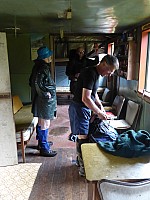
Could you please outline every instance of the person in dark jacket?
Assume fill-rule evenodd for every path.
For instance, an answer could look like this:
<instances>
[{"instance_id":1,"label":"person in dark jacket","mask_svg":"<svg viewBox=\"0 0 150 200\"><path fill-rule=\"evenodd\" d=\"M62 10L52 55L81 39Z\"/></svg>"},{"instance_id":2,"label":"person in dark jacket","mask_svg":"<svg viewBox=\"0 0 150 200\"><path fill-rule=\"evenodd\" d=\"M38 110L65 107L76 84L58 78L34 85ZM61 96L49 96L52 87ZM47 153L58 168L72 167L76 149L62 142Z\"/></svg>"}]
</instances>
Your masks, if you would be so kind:
<instances>
[{"instance_id":1,"label":"person in dark jacket","mask_svg":"<svg viewBox=\"0 0 150 200\"><path fill-rule=\"evenodd\" d=\"M75 91L77 86L77 80L79 76L80 73L84 68L94 66L92 65L97 65L99 62L99 58L96 52L97 52L97 49L95 47L93 50L95 53L94 60L90 59L91 58L86 57L85 52L83 47L79 47L76 49L72 49L70 52L69 58L69 62L67 63L66 70L66 74L68 77L70 81L70 90L71 94L75 95ZM69 135L68 139L74 142L75 142L77 137L76 136L75 134L71 132Z\"/></svg>"},{"instance_id":2,"label":"person in dark jacket","mask_svg":"<svg viewBox=\"0 0 150 200\"><path fill-rule=\"evenodd\" d=\"M47 140L48 138L50 124L50 120L54 118L54 116L56 109L56 86L53 79L52 79L50 71L50 66L52 51L47 48L48 47L42 46L44 47L40 47L37 51L38 56L33 67L32 72L30 76L29 83L31 87L32 112L34 117L38 117L38 122L36 130L37 132L37 138L39 142L40 150L40 155L43 156L49 157L53 157L58 153L55 151L51 150L51 147Z\"/></svg>"},{"instance_id":3,"label":"person in dark jacket","mask_svg":"<svg viewBox=\"0 0 150 200\"><path fill-rule=\"evenodd\" d=\"M67 63L66 70L66 74L68 77L70 81L70 90L71 94L74 94L76 89L76 85L78 77L82 69L86 68L84 67L89 67L95 65L97 65L99 63L99 59L98 55L95 56L93 60L86 57L85 52L83 47L79 47L75 50L76 49L71 50L69 57L69 62Z\"/></svg>"},{"instance_id":4,"label":"person in dark jacket","mask_svg":"<svg viewBox=\"0 0 150 200\"><path fill-rule=\"evenodd\" d=\"M101 102L97 93L97 90L99 86L99 80L100 76L108 76L114 73L114 71L118 69L119 67L119 62L117 58L111 55L106 55L97 66L89 67L85 68L80 74L78 78L77 84L77 88L74 95L73 100L70 105L69 108L69 116L71 129L73 134L77 135L76 145L77 157L77 163L79 166L79 173L81 176L85 176L81 150L81 145L88 142L89 125L91 116L91 112L96 113L97 117L103 120L107 119L107 115Z\"/></svg>"}]
</instances>

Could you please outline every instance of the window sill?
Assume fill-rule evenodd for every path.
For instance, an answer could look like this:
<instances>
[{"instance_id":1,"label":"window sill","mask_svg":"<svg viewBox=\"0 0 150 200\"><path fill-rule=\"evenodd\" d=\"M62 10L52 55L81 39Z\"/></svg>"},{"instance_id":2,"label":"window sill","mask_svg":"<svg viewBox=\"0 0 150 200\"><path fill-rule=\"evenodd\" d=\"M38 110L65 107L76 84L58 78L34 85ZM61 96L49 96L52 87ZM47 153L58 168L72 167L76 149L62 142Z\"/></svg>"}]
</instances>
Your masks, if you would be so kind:
<instances>
[{"instance_id":1,"label":"window sill","mask_svg":"<svg viewBox=\"0 0 150 200\"><path fill-rule=\"evenodd\" d=\"M150 93L145 91L144 90L144 94L143 91L138 91L138 96L147 102L150 103Z\"/></svg>"}]
</instances>

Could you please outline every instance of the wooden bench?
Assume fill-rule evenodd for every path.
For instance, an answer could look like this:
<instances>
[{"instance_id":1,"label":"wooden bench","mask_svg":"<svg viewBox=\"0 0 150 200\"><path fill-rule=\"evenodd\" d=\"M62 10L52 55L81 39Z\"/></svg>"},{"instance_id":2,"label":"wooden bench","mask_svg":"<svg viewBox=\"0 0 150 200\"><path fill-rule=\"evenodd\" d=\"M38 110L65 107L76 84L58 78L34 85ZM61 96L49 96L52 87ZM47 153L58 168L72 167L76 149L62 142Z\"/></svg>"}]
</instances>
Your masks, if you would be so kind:
<instances>
[{"instance_id":1,"label":"wooden bench","mask_svg":"<svg viewBox=\"0 0 150 200\"><path fill-rule=\"evenodd\" d=\"M32 135L35 129L38 119L39 118L33 117L33 115L31 112L31 105L23 105L19 97L19 96L15 95L17 96L13 96L13 109L14 117L16 132L16 137L17 147L21 146L22 156L24 164L25 162L25 150L26 146Z\"/></svg>"}]
</instances>

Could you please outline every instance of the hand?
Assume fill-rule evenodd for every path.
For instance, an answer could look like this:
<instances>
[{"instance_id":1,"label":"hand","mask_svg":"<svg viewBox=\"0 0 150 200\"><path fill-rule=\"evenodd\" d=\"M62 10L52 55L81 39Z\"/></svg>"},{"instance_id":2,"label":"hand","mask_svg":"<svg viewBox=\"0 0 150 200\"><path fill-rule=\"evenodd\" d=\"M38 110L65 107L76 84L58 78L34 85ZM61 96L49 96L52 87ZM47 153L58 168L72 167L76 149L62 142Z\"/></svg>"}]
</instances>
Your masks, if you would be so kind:
<instances>
[{"instance_id":1,"label":"hand","mask_svg":"<svg viewBox=\"0 0 150 200\"><path fill-rule=\"evenodd\" d=\"M48 97L50 100L51 96L51 93L49 92L47 92Z\"/></svg>"},{"instance_id":2,"label":"hand","mask_svg":"<svg viewBox=\"0 0 150 200\"><path fill-rule=\"evenodd\" d=\"M81 73L76 73L75 76L75 78L78 78L80 74Z\"/></svg>"},{"instance_id":3,"label":"hand","mask_svg":"<svg viewBox=\"0 0 150 200\"><path fill-rule=\"evenodd\" d=\"M106 112L100 111L102 112L100 112L97 114L99 118L103 120L107 120L107 116Z\"/></svg>"},{"instance_id":4,"label":"hand","mask_svg":"<svg viewBox=\"0 0 150 200\"><path fill-rule=\"evenodd\" d=\"M101 105L98 106L103 113L106 114L106 112L103 106Z\"/></svg>"},{"instance_id":5,"label":"hand","mask_svg":"<svg viewBox=\"0 0 150 200\"><path fill-rule=\"evenodd\" d=\"M104 108L102 106L101 110L105 115L106 113L106 112Z\"/></svg>"}]
</instances>

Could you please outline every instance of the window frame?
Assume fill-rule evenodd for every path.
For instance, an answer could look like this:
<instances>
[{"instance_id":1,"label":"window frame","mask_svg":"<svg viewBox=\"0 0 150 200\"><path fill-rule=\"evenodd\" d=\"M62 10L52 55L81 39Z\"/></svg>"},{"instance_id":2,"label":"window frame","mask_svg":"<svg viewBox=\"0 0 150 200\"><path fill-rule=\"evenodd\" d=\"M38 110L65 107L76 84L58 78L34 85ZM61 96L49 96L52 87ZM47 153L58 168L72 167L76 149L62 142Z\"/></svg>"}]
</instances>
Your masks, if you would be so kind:
<instances>
[{"instance_id":1,"label":"window frame","mask_svg":"<svg viewBox=\"0 0 150 200\"><path fill-rule=\"evenodd\" d=\"M114 41L113 43L109 43L108 46L108 54L113 55L114 53Z\"/></svg>"},{"instance_id":2,"label":"window frame","mask_svg":"<svg viewBox=\"0 0 150 200\"><path fill-rule=\"evenodd\" d=\"M150 102L150 92L148 92L145 90L146 78L147 63L148 53L148 47L149 49L148 45L150 45L150 44L148 44L149 37L150 31L150 29L143 31L142 34L141 45L140 62L139 75L138 90L138 94L141 98L143 96L146 101Z\"/></svg>"}]
</instances>

